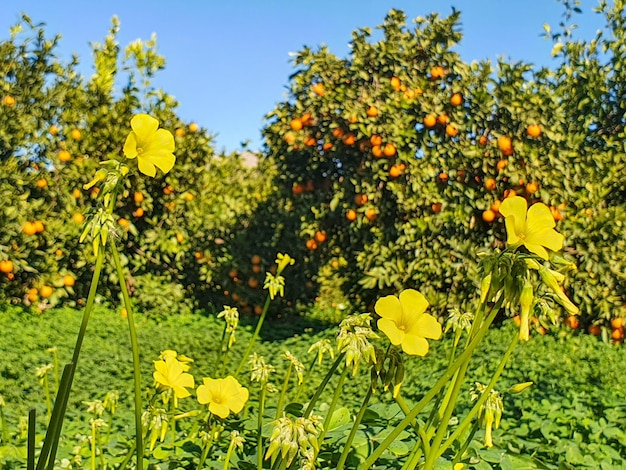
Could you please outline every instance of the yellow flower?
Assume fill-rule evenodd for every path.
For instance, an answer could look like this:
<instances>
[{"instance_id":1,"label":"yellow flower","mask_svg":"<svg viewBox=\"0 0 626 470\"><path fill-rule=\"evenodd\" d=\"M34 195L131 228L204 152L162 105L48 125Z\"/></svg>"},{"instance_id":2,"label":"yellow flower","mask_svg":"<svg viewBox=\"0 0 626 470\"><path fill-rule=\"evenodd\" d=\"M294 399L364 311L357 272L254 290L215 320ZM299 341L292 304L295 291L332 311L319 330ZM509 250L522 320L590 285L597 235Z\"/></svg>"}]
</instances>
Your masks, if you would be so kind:
<instances>
[{"instance_id":1,"label":"yellow flower","mask_svg":"<svg viewBox=\"0 0 626 470\"><path fill-rule=\"evenodd\" d=\"M287 253L283 254L282 253L278 253L275 261L277 265L277 274L279 275L287 266L295 264L295 260L288 255Z\"/></svg>"},{"instance_id":2,"label":"yellow flower","mask_svg":"<svg viewBox=\"0 0 626 470\"><path fill-rule=\"evenodd\" d=\"M411 355L418 355L423 356L427 354L429 347L426 338L438 340L442 334L442 328L438 321L431 315L424 313L429 304L424 295L414 289L407 289L400 293L399 298L392 295L381 298L375 304L375 312L382 317L377 323L378 327L390 340L393 345L401 345L404 352Z\"/></svg>"},{"instance_id":3,"label":"yellow flower","mask_svg":"<svg viewBox=\"0 0 626 470\"><path fill-rule=\"evenodd\" d=\"M203 384L198 387L197 392L197 399L200 404L209 404L209 411L213 414L223 419L227 418L230 412L239 413L243 408L249 397L249 393L247 389L241 385L232 375L222 379L203 378Z\"/></svg>"},{"instance_id":4,"label":"yellow flower","mask_svg":"<svg viewBox=\"0 0 626 470\"><path fill-rule=\"evenodd\" d=\"M522 197L517 196L504 199L499 208L500 213L504 216L507 233L507 242L512 249L523 245L531 252L547 260L549 255L545 248L555 251L562 249L564 236L554 230L555 222L550 210L545 204L539 203L533 204L527 211L527 201Z\"/></svg>"},{"instance_id":5,"label":"yellow flower","mask_svg":"<svg viewBox=\"0 0 626 470\"><path fill-rule=\"evenodd\" d=\"M146 175L153 177L156 175L156 167L165 173L169 172L173 167L175 160L173 153L175 146L173 135L167 130L158 128L159 123L158 120L146 114L138 114L133 117L131 121L131 126L132 130L129 134L124 145L124 154L128 159L137 158L139 170Z\"/></svg>"},{"instance_id":6,"label":"yellow flower","mask_svg":"<svg viewBox=\"0 0 626 470\"><path fill-rule=\"evenodd\" d=\"M184 398L190 396L190 392L186 388L194 388L194 379L192 375L186 372L189 368L189 366L177 360L175 356L171 355L166 355L164 359L160 360L154 362L155 370L153 374L154 379L160 391L172 389L174 393L175 406L177 398Z\"/></svg>"}]
</instances>

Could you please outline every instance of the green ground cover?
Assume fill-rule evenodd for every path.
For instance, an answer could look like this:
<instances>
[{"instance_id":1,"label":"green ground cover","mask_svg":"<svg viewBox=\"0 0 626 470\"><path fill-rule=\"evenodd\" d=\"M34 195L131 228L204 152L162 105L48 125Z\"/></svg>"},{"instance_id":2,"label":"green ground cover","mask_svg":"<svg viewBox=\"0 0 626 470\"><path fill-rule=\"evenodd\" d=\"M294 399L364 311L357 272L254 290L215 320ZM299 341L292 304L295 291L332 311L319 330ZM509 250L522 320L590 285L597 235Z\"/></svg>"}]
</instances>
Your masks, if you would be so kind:
<instances>
[{"instance_id":1,"label":"green ground cover","mask_svg":"<svg viewBox=\"0 0 626 470\"><path fill-rule=\"evenodd\" d=\"M533 336L529 343L519 344L497 388L502 392L515 383L531 381L535 384L520 395L504 395L504 411L501 427L494 432L495 448L482 449L482 430L468 452L481 458L474 468L626 468L626 433L622 425L626 418L626 377L623 373L626 354L622 348L604 343L589 335L575 335L563 333L556 336ZM61 365L70 358L82 312L70 309L57 309L38 315L12 307L3 307L0 316L0 339L3 356L0 362L0 392L6 404L3 410L11 434L18 429L20 417L25 416L32 405L37 407L40 423L45 421L46 407L44 390L36 374L36 368L52 362L51 347L56 347ZM64 429L64 441L60 452L69 450L80 437L90 434L85 402L104 398L108 390L120 390L120 404L111 429L117 443L132 439L132 367L126 321L119 312L100 307L94 312L88 330ZM152 363L163 349L173 349L194 359L194 374L197 378L212 374L223 325L212 315L172 316L160 323L140 318L137 326L142 352L142 369L145 386L152 385ZM311 361L306 352L312 343L322 338L333 339L335 328L320 321L301 318L268 321L263 327L262 340L255 349L277 368L276 382L280 383L284 366L278 355L287 348L307 365ZM402 393L409 401L417 400L430 388L446 365L446 350L451 347L451 339L447 338L433 343L430 356L409 360ZM469 376L474 380L488 380L517 328L508 320L489 334L482 349L473 360ZM344 405L359 403L366 391L369 375L364 371L345 383L341 399ZM253 328L244 321L231 361L236 364ZM11 458L10 446L2 445L0 459L5 468L22 468L21 464ZM397 410L391 406L380 408L379 418L394 421ZM456 416L463 417L469 403L469 394L465 391ZM376 396L380 403L393 403L387 393ZM310 387L315 388L318 380L310 380ZM49 376L52 387L54 379L52 372ZM323 369L317 369L320 379Z\"/></svg>"}]
</instances>

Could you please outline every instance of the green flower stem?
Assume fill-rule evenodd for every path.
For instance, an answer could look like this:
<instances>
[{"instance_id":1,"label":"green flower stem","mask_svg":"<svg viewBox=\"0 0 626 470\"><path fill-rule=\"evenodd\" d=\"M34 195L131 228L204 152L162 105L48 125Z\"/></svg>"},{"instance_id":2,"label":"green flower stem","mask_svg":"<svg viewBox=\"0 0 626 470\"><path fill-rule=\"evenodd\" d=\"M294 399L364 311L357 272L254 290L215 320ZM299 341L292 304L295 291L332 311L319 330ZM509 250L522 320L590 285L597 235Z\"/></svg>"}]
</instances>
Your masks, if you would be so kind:
<instances>
[{"instance_id":1,"label":"green flower stem","mask_svg":"<svg viewBox=\"0 0 626 470\"><path fill-rule=\"evenodd\" d=\"M275 420L279 418L282 412L284 402L288 387L292 369L293 369L293 364L290 362L287 370L285 376L284 382L281 391L276 409L276 416Z\"/></svg>"},{"instance_id":2,"label":"green flower stem","mask_svg":"<svg viewBox=\"0 0 626 470\"><path fill-rule=\"evenodd\" d=\"M224 374L225 366L226 360L225 362L225 357L228 351L228 349L224 347L225 337L226 339L226 332L229 325L225 325L221 339L218 351L218 357L216 363L215 372L217 375L219 367L219 376L222 376Z\"/></svg>"},{"instance_id":3,"label":"green flower stem","mask_svg":"<svg viewBox=\"0 0 626 470\"><path fill-rule=\"evenodd\" d=\"M442 455L445 450L452 445L455 441L467 427L473 418L478 412L480 408L488 398L491 391L504 370L505 367L519 340L519 333L516 332L507 350L501 360L491 380L474 406L452 434L450 436L440 447L438 451L438 456Z\"/></svg>"},{"instance_id":4,"label":"green flower stem","mask_svg":"<svg viewBox=\"0 0 626 470\"><path fill-rule=\"evenodd\" d=\"M306 409L303 415L304 418L308 418L312 411L317 401L339 365L344 359L345 353L340 353L334 363L331 366L325 377L317 388Z\"/></svg>"},{"instance_id":5,"label":"green flower stem","mask_svg":"<svg viewBox=\"0 0 626 470\"><path fill-rule=\"evenodd\" d=\"M197 470L199 470L202 468L210 450L212 448L213 442L214 429L215 429L213 424L211 427L209 438L203 447L201 456L198 463Z\"/></svg>"},{"instance_id":6,"label":"green flower stem","mask_svg":"<svg viewBox=\"0 0 626 470\"><path fill-rule=\"evenodd\" d=\"M53 467L67 403L73 382L74 374L76 368L89 319L94 306L97 287L103 266L104 258L103 250L101 248L96 256L96 261L89 291L71 362L65 366L59 386L55 403L37 465L37 470L42 470L47 467Z\"/></svg>"},{"instance_id":7,"label":"green flower stem","mask_svg":"<svg viewBox=\"0 0 626 470\"><path fill-rule=\"evenodd\" d=\"M411 453L403 466L401 470L406 470L411 469L416 467L420 460L422 456L422 449L419 440L412 450Z\"/></svg>"},{"instance_id":8,"label":"green flower stem","mask_svg":"<svg viewBox=\"0 0 626 470\"><path fill-rule=\"evenodd\" d=\"M426 455L425 469L429 469L434 467L434 463L438 457L438 452L442 441L447 431L448 425L456 404L465 376L469 364L470 356L460 365L449 388L451 392L446 403L444 399L445 409L442 405L443 412L429 451ZM409 469L413 470L414 466Z\"/></svg>"},{"instance_id":9,"label":"green flower stem","mask_svg":"<svg viewBox=\"0 0 626 470\"><path fill-rule=\"evenodd\" d=\"M271 300L269 294L266 299L262 313L257 323L257 325L252 337L249 342L247 347L239 364L234 375L237 378L247 360L248 357L255 343L259 336L260 331L268 311Z\"/></svg>"},{"instance_id":10,"label":"green flower stem","mask_svg":"<svg viewBox=\"0 0 626 470\"><path fill-rule=\"evenodd\" d=\"M430 401L434 398L453 376L462 363L472 355L486 333L496 315L497 311L495 308L489 317L483 324L460 356L451 364L429 392L415 405L411 411L386 438L359 467L360 470L365 470L371 468L375 462L380 456L407 426L411 423Z\"/></svg>"},{"instance_id":11,"label":"green flower stem","mask_svg":"<svg viewBox=\"0 0 626 470\"><path fill-rule=\"evenodd\" d=\"M52 403L50 393L48 376L47 372L46 372L43 378L43 384L45 393L47 412L48 419L52 418L51 417L52 411Z\"/></svg>"},{"instance_id":12,"label":"green flower stem","mask_svg":"<svg viewBox=\"0 0 626 470\"><path fill-rule=\"evenodd\" d=\"M367 409L368 404L373 392L371 385L367 392L360 409L356 417L352 428L344 446L342 453L336 467L337 470L343 470L347 458L352 446L352 443L355 437L362 419Z\"/></svg>"},{"instance_id":13,"label":"green flower stem","mask_svg":"<svg viewBox=\"0 0 626 470\"><path fill-rule=\"evenodd\" d=\"M344 366L335 389L332 400L323 423L323 428L317 438L320 446L322 445L324 439L331 421L332 417L342 391L343 383L349 371L348 367Z\"/></svg>"},{"instance_id":14,"label":"green flower stem","mask_svg":"<svg viewBox=\"0 0 626 470\"><path fill-rule=\"evenodd\" d=\"M127 312L127 316L130 335L133 363L134 387L135 416L137 463L137 470L143 470L143 453L144 447L142 433L142 421L141 417L142 411L142 399L141 376L139 349L134 320L133 310L125 280L126 279L121 265L120 258L117 248L113 240L110 244L111 250L119 281L125 307Z\"/></svg>"},{"instance_id":15,"label":"green flower stem","mask_svg":"<svg viewBox=\"0 0 626 470\"><path fill-rule=\"evenodd\" d=\"M91 428L91 470L96 470L96 428L95 419L92 419Z\"/></svg>"},{"instance_id":16,"label":"green flower stem","mask_svg":"<svg viewBox=\"0 0 626 470\"><path fill-rule=\"evenodd\" d=\"M263 439L262 435L263 417L265 404L266 394L266 383L263 383L261 386L259 402L258 418L257 427L257 466L258 470L262 470L263 466Z\"/></svg>"},{"instance_id":17,"label":"green flower stem","mask_svg":"<svg viewBox=\"0 0 626 470\"><path fill-rule=\"evenodd\" d=\"M29 411L28 422L27 452L27 470L35 470L35 465L36 461L35 456L36 427L36 409L32 407ZM3 434L3 442L8 443L9 441L9 436L4 415L1 406L0 408L0 419L2 420Z\"/></svg>"},{"instance_id":18,"label":"green flower stem","mask_svg":"<svg viewBox=\"0 0 626 470\"><path fill-rule=\"evenodd\" d=\"M233 453L235 446L235 440L233 440L231 435L231 440L225 457L225 461L224 463L223 470L228 470L229 468L230 463L230 459Z\"/></svg>"},{"instance_id":19,"label":"green flower stem","mask_svg":"<svg viewBox=\"0 0 626 470\"><path fill-rule=\"evenodd\" d=\"M52 349L53 360L53 364L55 380L55 384L56 392L58 392L60 381L59 363L56 348Z\"/></svg>"},{"instance_id":20,"label":"green flower stem","mask_svg":"<svg viewBox=\"0 0 626 470\"><path fill-rule=\"evenodd\" d=\"M405 416L410 413L410 409L408 405L404 399L399 393L395 398L396 403L398 404L402 411ZM419 433L420 431L419 425L418 425L415 421L410 424L413 424L414 428L415 431Z\"/></svg>"}]
</instances>

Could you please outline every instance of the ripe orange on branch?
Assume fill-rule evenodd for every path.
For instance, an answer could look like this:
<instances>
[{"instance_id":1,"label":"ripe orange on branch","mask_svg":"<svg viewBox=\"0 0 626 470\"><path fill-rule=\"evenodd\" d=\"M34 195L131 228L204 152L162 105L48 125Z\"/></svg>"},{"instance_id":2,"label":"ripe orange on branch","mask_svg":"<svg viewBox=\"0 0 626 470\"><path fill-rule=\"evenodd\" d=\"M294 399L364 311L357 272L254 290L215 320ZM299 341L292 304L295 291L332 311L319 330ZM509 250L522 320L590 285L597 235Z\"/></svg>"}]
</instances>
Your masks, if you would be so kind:
<instances>
[{"instance_id":1,"label":"ripe orange on branch","mask_svg":"<svg viewBox=\"0 0 626 470\"><path fill-rule=\"evenodd\" d=\"M527 135L535 138L540 136L542 132L541 127L537 124L532 124L527 127L526 132L527 130Z\"/></svg>"},{"instance_id":2,"label":"ripe orange on branch","mask_svg":"<svg viewBox=\"0 0 626 470\"><path fill-rule=\"evenodd\" d=\"M311 88L311 89L315 94L319 96L323 96L325 93L325 88L323 83L319 82L317 83L315 83Z\"/></svg>"},{"instance_id":3,"label":"ripe orange on branch","mask_svg":"<svg viewBox=\"0 0 626 470\"><path fill-rule=\"evenodd\" d=\"M437 118L434 114L430 114L426 116L425 116L423 120L424 126L428 128L431 128L435 126L437 122Z\"/></svg>"},{"instance_id":4,"label":"ripe orange on branch","mask_svg":"<svg viewBox=\"0 0 626 470\"><path fill-rule=\"evenodd\" d=\"M376 117L379 115L379 111L377 107L372 105L372 106L369 107L366 112L367 116L372 117Z\"/></svg>"},{"instance_id":5,"label":"ripe orange on branch","mask_svg":"<svg viewBox=\"0 0 626 470\"><path fill-rule=\"evenodd\" d=\"M452 95L450 99L450 104L453 106L458 106L462 104L463 102L463 97L461 93L456 93Z\"/></svg>"},{"instance_id":6,"label":"ripe orange on branch","mask_svg":"<svg viewBox=\"0 0 626 470\"><path fill-rule=\"evenodd\" d=\"M13 262L10 260L2 260L4 261L0 261L0 272L7 274L12 273L14 268Z\"/></svg>"},{"instance_id":7,"label":"ripe orange on branch","mask_svg":"<svg viewBox=\"0 0 626 470\"><path fill-rule=\"evenodd\" d=\"M445 75L445 70L443 67L439 66L433 66L430 71L430 75L432 79L440 79L444 77Z\"/></svg>"}]
</instances>

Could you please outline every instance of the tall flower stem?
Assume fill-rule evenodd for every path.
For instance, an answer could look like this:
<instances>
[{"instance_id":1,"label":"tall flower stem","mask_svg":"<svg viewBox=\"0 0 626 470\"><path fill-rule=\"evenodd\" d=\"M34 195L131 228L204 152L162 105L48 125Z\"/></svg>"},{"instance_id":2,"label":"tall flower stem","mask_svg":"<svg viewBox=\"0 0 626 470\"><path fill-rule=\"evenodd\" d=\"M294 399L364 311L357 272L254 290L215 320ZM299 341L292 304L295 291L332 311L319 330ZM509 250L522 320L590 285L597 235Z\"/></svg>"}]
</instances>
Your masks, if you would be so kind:
<instances>
[{"instance_id":1,"label":"tall flower stem","mask_svg":"<svg viewBox=\"0 0 626 470\"><path fill-rule=\"evenodd\" d=\"M415 405L411 411L359 467L359 470L364 470L372 467L374 463L380 456L398 436L417 416L426 406L440 391L449 381L454 375L458 369L468 358L472 356L476 348L480 343L487 332L497 313L498 309L494 308L492 312L477 331L475 335L463 352L448 368L427 394Z\"/></svg>"},{"instance_id":2,"label":"tall flower stem","mask_svg":"<svg viewBox=\"0 0 626 470\"><path fill-rule=\"evenodd\" d=\"M110 245L114 263L116 268L125 307L127 312L127 316L130 335L133 363L135 416L136 438L137 464L137 470L143 470L143 450L142 421L141 417L142 411L142 399L141 376L139 349L134 320L133 310L125 280L124 272L121 265L120 258L115 242L111 242Z\"/></svg>"},{"instance_id":3,"label":"tall flower stem","mask_svg":"<svg viewBox=\"0 0 626 470\"><path fill-rule=\"evenodd\" d=\"M262 470L263 466L263 439L262 434L263 420L263 416L265 404L266 394L266 383L262 383L261 386L259 401L259 405L257 427L257 466L258 470Z\"/></svg>"},{"instance_id":4,"label":"tall flower stem","mask_svg":"<svg viewBox=\"0 0 626 470\"><path fill-rule=\"evenodd\" d=\"M303 414L303 417L308 418L312 411L317 401L339 365L344 359L345 353L340 353L334 363L331 366L325 377L317 388L306 409Z\"/></svg>"},{"instance_id":5,"label":"tall flower stem","mask_svg":"<svg viewBox=\"0 0 626 470\"><path fill-rule=\"evenodd\" d=\"M337 470L343 470L347 458L352 446L352 443L355 437L362 419L367 409L368 404L373 392L371 385L367 392L360 409L356 417L352 428L344 446L342 453L336 467Z\"/></svg>"},{"instance_id":6,"label":"tall flower stem","mask_svg":"<svg viewBox=\"0 0 626 470\"><path fill-rule=\"evenodd\" d=\"M323 423L323 427L318 437L318 441L321 445L324 439L331 421L332 417L342 391L343 383L349 371L349 368L344 366L335 389L332 400Z\"/></svg>"},{"instance_id":7,"label":"tall flower stem","mask_svg":"<svg viewBox=\"0 0 626 470\"><path fill-rule=\"evenodd\" d=\"M66 408L70 393L76 368L90 316L93 310L97 288L103 265L104 259L103 249L99 249L97 254L95 266L88 295L71 362L65 366L63 375L57 392L57 396L46 434L37 464L37 470L42 470L45 468L53 468Z\"/></svg>"},{"instance_id":8,"label":"tall flower stem","mask_svg":"<svg viewBox=\"0 0 626 470\"><path fill-rule=\"evenodd\" d=\"M280 418L282 412L287 391L289 385L289 381L293 367L293 365L290 361L288 368L286 372L284 381L276 408L276 419Z\"/></svg>"},{"instance_id":9,"label":"tall flower stem","mask_svg":"<svg viewBox=\"0 0 626 470\"><path fill-rule=\"evenodd\" d=\"M268 311L271 300L269 294L266 299L262 313L257 323L257 325L252 337L249 342L247 347L237 368L235 372L234 376L237 377L241 371L255 343L259 336L260 331Z\"/></svg>"}]
</instances>

